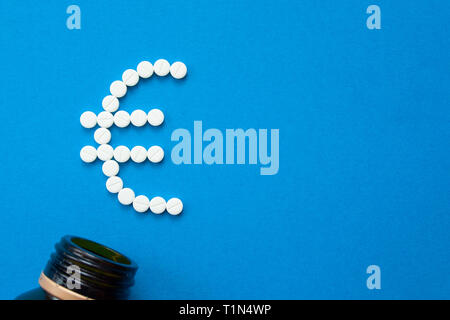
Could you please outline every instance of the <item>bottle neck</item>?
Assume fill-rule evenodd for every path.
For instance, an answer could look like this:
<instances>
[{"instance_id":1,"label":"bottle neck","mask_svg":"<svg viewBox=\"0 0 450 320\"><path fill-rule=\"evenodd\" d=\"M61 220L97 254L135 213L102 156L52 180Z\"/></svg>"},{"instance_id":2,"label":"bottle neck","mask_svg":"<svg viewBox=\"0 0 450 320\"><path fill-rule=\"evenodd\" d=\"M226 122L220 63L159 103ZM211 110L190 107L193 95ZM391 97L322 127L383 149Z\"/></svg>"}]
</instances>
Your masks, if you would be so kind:
<instances>
[{"instance_id":1,"label":"bottle neck","mask_svg":"<svg viewBox=\"0 0 450 320\"><path fill-rule=\"evenodd\" d=\"M42 288L51 296L65 300L83 300L98 299L117 300L128 299L129 291L134 282L134 276L137 270L137 265L131 260L122 254L105 246L89 240L78 237L70 236L65 236L55 246L56 251L52 255L40 277L39 282Z\"/></svg>"}]
</instances>

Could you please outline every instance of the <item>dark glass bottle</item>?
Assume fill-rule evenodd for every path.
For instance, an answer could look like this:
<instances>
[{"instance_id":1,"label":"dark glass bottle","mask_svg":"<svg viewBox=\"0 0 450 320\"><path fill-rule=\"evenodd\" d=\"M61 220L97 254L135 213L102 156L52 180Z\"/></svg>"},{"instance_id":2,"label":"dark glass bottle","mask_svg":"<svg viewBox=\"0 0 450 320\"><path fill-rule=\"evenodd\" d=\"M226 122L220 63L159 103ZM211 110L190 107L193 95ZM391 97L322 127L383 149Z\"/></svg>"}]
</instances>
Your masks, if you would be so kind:
<instances>
[{"instance_id":1,"label":"dark glass bottle","mask_svg":"<svg viewBox=\"0 0 450 320\"><path fill-rule=\"evenodd\" d=\"M40 287L18 296L15 300L118 300L127 299L131 287L134 283L134 277L138 267L132 260L120 253L105 246L89 240L73 236L65 236L55 246L56 251L51 256L39 279Z\"/></svg>"}]
</instances>

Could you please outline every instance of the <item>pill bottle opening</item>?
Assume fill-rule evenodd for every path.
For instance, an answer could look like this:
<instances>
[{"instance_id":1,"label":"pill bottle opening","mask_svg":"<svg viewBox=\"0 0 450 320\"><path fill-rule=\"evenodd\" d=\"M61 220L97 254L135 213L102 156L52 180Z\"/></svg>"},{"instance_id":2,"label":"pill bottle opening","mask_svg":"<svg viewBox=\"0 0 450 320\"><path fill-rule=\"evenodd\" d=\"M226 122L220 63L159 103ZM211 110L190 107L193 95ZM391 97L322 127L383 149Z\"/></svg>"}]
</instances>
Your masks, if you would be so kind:
<instances>
[{"instance_id":1,"label":"pill bottle opening","mask_svg":"<svg viewBox=\"0 0 450 320\"><path fill-rule=\"evenodd\" d=\"M85 239L77 237L72 237L71 240L74 244L96 255L114 262L126 265L131 265L131 261L125 256L118 252L98 243Z\"/></svg>"}]
</instances>

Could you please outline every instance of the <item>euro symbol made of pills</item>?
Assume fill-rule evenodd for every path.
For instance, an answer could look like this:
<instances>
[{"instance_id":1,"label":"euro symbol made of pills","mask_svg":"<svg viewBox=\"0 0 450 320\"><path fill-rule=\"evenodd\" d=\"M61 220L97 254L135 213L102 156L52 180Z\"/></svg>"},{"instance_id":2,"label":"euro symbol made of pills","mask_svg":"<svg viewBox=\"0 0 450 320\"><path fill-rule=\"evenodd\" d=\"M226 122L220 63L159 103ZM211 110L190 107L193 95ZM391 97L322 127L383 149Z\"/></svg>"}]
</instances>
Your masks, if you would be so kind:
<instances>
[{"instance_id":1,"label":"euro symbol made of pills","mask_svg":"<svg viewBox=\"0 0 450 320\"><path fill-rule=\"evenodd\" d=\"M110 94L102 100L103 111L97 115L91 111L84 112L80 118L80 122L83 127L90 129L99 126L94 133L94 140L100 146L96 148L92 146L84 146L80 152L81 160L87 163L91 163L98 159L104 162L102 166L103 173L107 176L106 187L108 191L118 195L118 201L124 205L132 205L137 212L143 213L149 210L156 214L161 214L165 211L172 215L179 215L183 209L183 202L177 198L171 198L166 202L164 198L157 196L150 199L144 195L135 196L133 189L124 186L123 180L119 176L119 163L124 163L131 159L138 164L147 160L153 163L160 163L164 157L164 151L159 145L152 146L148 149L141 146L135 146L131 150L125 146L119 146L114 149L110 144L111 138L111 133L109 129L112 125L122 128L127 127L130 123L136 127L140 127L148 124L152 126L160 126L164 121L164 113L158 109L152 109L148 113L142 110L135 110L130 114L119 109L119 99L125 96L127 92L127 88L138 84L140 78L146 79L151 77L154 73L161 77L166 76L170 73L173 78L180 79L186 77L187 67L183 62L174 62L171 66L167 60L159 59L153 65L146 60L139 63L136 70L128 69L122 74L122 81L114 81L110 86Z\"/></svg>"}]
</instances>

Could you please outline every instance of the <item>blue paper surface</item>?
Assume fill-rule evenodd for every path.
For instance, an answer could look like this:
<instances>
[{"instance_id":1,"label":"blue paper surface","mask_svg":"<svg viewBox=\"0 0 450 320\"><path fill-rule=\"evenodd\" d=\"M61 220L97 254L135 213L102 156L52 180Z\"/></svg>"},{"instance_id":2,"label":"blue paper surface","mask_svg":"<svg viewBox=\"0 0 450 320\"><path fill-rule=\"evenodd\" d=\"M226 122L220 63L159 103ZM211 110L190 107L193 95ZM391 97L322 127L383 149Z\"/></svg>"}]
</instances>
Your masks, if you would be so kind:
<instances>
[{"instance_id":1,"label":"blue paper surface","mask_svg":"<svg viewBox=\"0 0 450 320\"><path fill-rule=\"evenodd\" d=\"M9 299L36 286L38 277L59 238L68 233L81 236L106 244L133 258L140 266L133 291L133 299L380 299L449 298L450 286L449 214L450 204L450 46L449 35L450 1L159 1L4 1L0 2L1 70L1 133L0 298ZM78 151L85 145L94 145L93 131L80 127L79 117L85 110L100 112L103 97L109 93L110 82L121 79L122 72L144 60L155 61L160 58L187 63L188 76L181 81L153 76L133 87L121 101L121 110L161 108L167 117L161 128L112 128L112 145L161 145L167 154L161 165L127 163L121 167L120 176L139 195L182 198L185 207L182 216L140 214L122 205L106 189L100 161L88 165L81 162ZM279 171L276 175L260 176L261 164L227 165L174 165L169 154L175 145L170 138L174 129L185 128L193 134L194 121L202 121L204 131L215 127L225 134L226 129L279 129ZM368 30L366 8L373 3L381 7L381 30ZM73 3L81 8L81 30L68 30L66 8ZM369 290L366 285L368 265L381 267L381 290Z\"/></svg>"}]
</instances>

